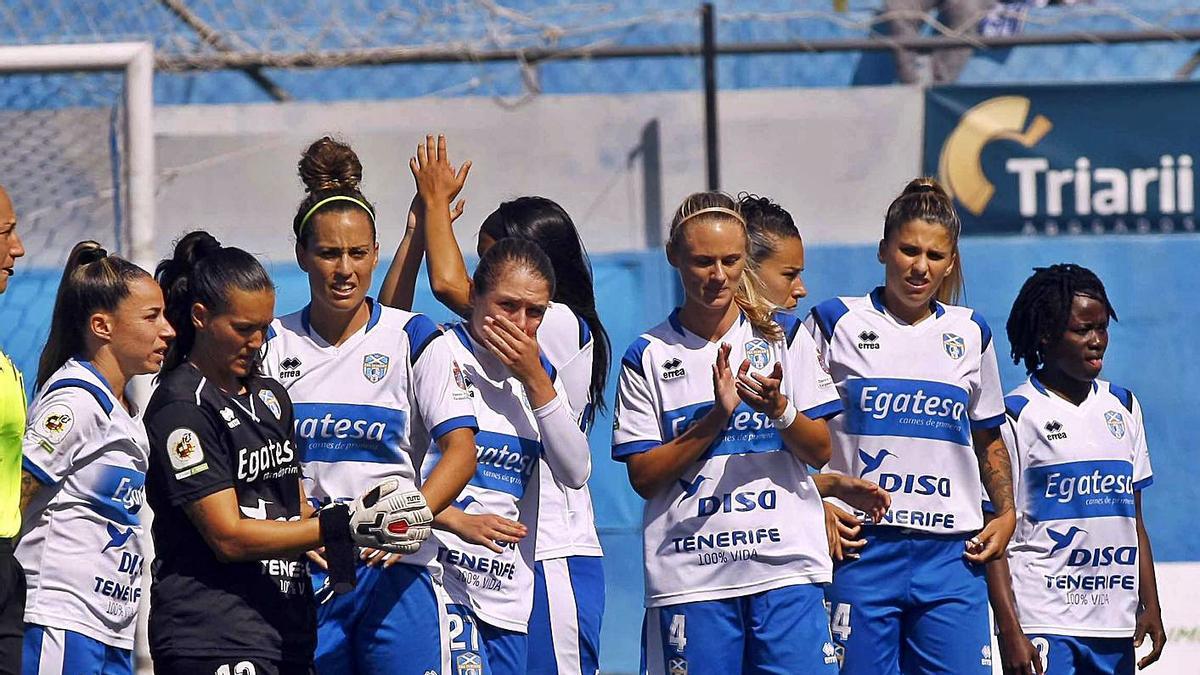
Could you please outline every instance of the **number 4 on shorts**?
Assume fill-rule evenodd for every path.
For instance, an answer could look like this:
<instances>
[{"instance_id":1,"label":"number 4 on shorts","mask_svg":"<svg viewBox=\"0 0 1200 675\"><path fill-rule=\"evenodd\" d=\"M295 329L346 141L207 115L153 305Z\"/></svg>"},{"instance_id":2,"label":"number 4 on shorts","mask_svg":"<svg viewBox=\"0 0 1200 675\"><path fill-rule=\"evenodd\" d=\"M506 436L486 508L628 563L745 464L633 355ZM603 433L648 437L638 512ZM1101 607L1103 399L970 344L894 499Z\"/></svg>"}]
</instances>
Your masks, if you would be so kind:
<instances>
[{"instance_id":1,"label":"number 4 on shorts","mask_svg":"<svg viewBox=\"0 0 1200 675\"><path fill-rule=\"evenodd\" d=\"M846 603L836 603L831 607L830 616L830 630L832 635L840 642L845 642L849 637L851 633L851 605Z\"/></svg>"},{"instance_id":2,"label":"number 4 on shorts","mask_svg":"<svg viewBox=\"0 0 1200 675\"><path fill-rule=\"evenodd\" d=\"M686 633L686 616L682 614L674 614L672 618L669 631L668 644L680 652L683 652L687 644Z\"/></svg>"}]
</instances>

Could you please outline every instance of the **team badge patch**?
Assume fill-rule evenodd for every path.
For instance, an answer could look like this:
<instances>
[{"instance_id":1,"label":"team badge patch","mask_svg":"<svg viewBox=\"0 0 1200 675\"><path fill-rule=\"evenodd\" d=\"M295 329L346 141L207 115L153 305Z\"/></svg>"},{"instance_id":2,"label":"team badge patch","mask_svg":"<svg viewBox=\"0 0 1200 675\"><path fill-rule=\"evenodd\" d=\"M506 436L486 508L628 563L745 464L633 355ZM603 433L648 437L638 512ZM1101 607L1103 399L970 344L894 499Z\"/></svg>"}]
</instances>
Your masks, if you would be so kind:
<instances>
[{"instance_id":1,"label":"team badge patch","mask_svg":"<svg viewBox=\"0 0 1200 675\"><path fill-rule=\"evenodd\" d=\"M673 657L669 659L668 668L669 675L687 675L688 671L688 663L686 659L681 657Z\"/></svg>"},{"instance_id":2,"label":"team badge patch","mask_svg":"<svg viewBox=\"0 0 1200 675\"><path fill-rule=\"evenodd\" d=\"M189 428L181 427L171 432L167 439L167 450L176 479L180 480L207 470L208 466L204 459L203 450L197 434Z\"/></svg>"},{"instance_id":3,"label":"team badge patch","mask_svg":"<svg viewBox=\"0 0 1200 675\"><path fill-rule=\"evenodd\" d=\"M457 675L482 675L483 671L481 658L478 653L472 652L467 652L457 656L456 661L456 671Z\"/></svg>"},{"instance_id":4,"label":"team badge patch","mask_svg":"<svg viewBox=\"0 0 1200 675\"><path fill-rule=\"evenodd\" d=\"M1105 413L1105 421L1110 432L1115 438L1120 439L1125 435L1126 429L1123 416L1119 411L1109 411Z\"/></svg>"},{"instance_id":5,"label":"team badge patch","mask_svg":"<svg viewBox=\"0 0 1200 675\"><path fill-rule=\"evenodd\" d=\"M367 380L373 383L378 383L387 373L389 366L389 356L378 353L364 355L363 368L363 373Z\"/></svg>"},{"instance_id":6,"label":"team badge patch","mask_svg":"<svg viewBox=\"0 0 1200 675\"><path fill-rule=\"evenodd\" d=\"M258 392L259 398L268 408L277 420L281 418L281 407L278 400L273 391L267 389L263 389Z\"/></svg>"},{"instance_id":7,"label":"team badge patch","mask_svg":"<svg viewBox=\"0 0 1200 675\"><path fill-rule=\"evenodd\" d=\"M50 406L33 425L32 432L39 437L41 447L48 452L53 452L55 446L61 442L72 429L74 421L73 411L67 406L63 404L55 404Z\"/></svg>"},{"instance_id":8,"label":"team badge patch","mask_svg":"<svg viewBox=\"0 0 1200 675\"><path fill-rule=\"evenodd\" d=\"M965 353L965 343L962 337L952 333L943 333L943 344L945 351L949 357L956 360L962 358Z\"/></svg>"},{"instance_id":9,"label":"team badge patch","mask_svg":"<svg viewBox=\"0 0 1200 675\"><path fill-rule=\"evenodd\" d=\"M770 361L770 354L766 341L757 338L746 342L744 346L746 358L749 360L752 367L757 370L761 370L766 368Z\"/></svg>"}]
</instances>

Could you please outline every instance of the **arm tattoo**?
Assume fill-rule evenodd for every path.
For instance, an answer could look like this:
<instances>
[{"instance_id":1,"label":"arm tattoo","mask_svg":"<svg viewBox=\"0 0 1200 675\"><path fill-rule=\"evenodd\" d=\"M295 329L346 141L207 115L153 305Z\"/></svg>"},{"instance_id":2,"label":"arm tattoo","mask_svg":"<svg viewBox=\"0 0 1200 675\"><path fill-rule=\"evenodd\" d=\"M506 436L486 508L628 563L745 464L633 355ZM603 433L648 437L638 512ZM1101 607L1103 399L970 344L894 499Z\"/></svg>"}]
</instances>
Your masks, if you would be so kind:
<instances>
[{"instance_id":1,"label":"arm tattoo","mask_svg":"<svg viewBox=\"0 0 1200 675\"><path fill-rule=\"evenodd\" d=\"M976 445L976 453L979 460L979 467L981 480L993 505L996 515L1003 514L1013 509L1014 505L1011 463L1008 452L999 434L981 448Z\"/></svg>"},{"instance_id":2,"label":"arm tattoo","mask_svg":"<svg viewBox=\"0 0 1200 675\"><path fill-rule=\"evenodd\" d=\"M34 497L42 487L42 483L27 471L22 471L19 502L19 510L23 514Z\"/></svg>"}]
</instances>

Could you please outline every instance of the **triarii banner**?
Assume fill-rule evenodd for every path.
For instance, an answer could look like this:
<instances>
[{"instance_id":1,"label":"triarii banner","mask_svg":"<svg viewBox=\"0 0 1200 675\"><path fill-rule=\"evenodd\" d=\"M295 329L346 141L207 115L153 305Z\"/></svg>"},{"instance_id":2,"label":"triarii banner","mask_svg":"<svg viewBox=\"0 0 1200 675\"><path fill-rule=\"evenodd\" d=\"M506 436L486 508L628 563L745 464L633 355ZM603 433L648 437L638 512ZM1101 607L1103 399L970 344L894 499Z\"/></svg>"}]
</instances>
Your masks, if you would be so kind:
<instances>
[{"instance_id":1,"label":"triarii banner","mask_svg":"<svg viewBox=\"0 0 1200 675\"><path fill-rule=\"evenodd\" d=\"M1194 161L1200 151L1200 127L1194 117L1200 101L1200 83L1187 83L935 88L926 93L924 171L939 178L957 200L965 234L1074 234L1195 232L1196 189Z\"/></svg>"}]
</instances>

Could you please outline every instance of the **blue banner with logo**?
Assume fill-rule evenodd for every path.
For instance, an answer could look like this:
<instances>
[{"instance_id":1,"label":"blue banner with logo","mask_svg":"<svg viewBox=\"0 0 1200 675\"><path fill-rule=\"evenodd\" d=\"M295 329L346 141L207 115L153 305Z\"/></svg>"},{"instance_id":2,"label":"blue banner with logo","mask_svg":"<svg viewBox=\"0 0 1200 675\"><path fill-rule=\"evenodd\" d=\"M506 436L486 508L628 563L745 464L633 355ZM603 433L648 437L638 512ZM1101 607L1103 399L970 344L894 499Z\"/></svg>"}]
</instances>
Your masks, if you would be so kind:
<instances>
[{"instance_id":1,"label":"blue banner with logo","mask_svg":"<svg viewBox=\"0 0 1200 675\"><path fill-rule=\"evenodd\" d=\"M1185 83L996 87L950 87L930 89L926 94L924 172L937 177L955 198L966 234L1074 234L1195 232L1195 159L1200 151L1200 129L1193 117L1200 94L1200 83Z\"/></svg>"}]
</instances>

